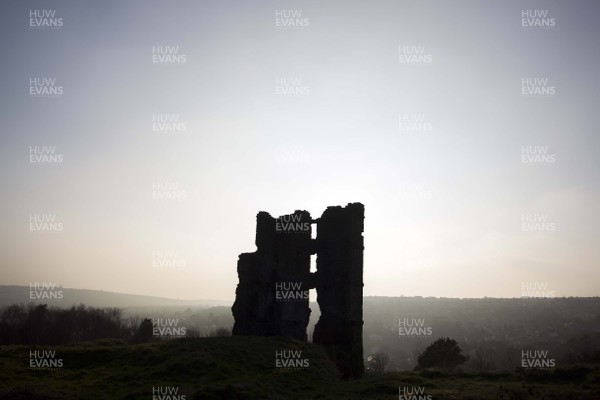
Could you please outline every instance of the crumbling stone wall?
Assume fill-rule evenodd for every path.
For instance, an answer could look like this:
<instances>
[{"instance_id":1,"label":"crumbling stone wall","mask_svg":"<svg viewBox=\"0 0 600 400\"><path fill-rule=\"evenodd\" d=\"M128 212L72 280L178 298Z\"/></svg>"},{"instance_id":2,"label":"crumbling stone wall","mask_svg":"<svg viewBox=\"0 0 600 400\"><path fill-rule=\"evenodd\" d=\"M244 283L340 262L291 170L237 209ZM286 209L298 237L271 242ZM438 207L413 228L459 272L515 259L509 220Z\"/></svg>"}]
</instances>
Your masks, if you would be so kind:
<instances>
[{"instance_id":1,"label":"crumbling stone wall","mask_svg":"<svg viewBox=\"0 0 600 400\"><path fill-rule=\"evenodd\" d=\"M362 340L363 318L362 312L363 296L363 254L364 206L358 202L344 207L328 207L319 220L317 226L317 266L316 279L317 299L321 312L321 316L315 327L313 342L332 347L333 356L344 374L351 377L362 376L364 366Z\"/></svg>"},{"instance_id":2,"label":"crumbling stone wall","mask_svg":"<svg viewBox=\"0 0 600 400\"><path fill-rule=\"evenodd\" d=\"M326 347L344 375L350 377L360 377L363 372L362 328L363 266L363 254L364 206L358 202L343 207L328 207L319 220L313 220L307 211L296 211L292 214L274 218L264 211L257 214L256 252L240 254L238 262L239 283L236 290L236 299L232 309L234 321L233 335L284 336L307 341L306 330L311 312L308 299L308 289L317 288L317 300L322 314L314 330L313 341ZM317 253L317 273L310 273L310 257ZM315 222L317 227L317 239L311 239L312 226Z\"/></svg>"},{"instance_id":3,"label":"crumbling stone wall","mask_svg":"<svg viewBox=\"0 0 600 400\"><path fill-rule=\"evenodd\" d=\"M305 341L307 340L306 329L309 321L310 313L308 296L304 299L277 299L278 286L287 288L292 284L300 289L294 291L306 292L312 287L310 273L310 257L315 251L314 241L311 237L312 221L309 213L305 211L297 211L293 214L275 219L265 212L260 212L257 216L256 246L258 251L251 253L244 253L239 256L238 265L239 284L236 290L236 300L232 308L235 321L232 334L237 335L278 336L286 336ZM280 289L280 294L286 290Z\"/></svg>"}]
</instances>

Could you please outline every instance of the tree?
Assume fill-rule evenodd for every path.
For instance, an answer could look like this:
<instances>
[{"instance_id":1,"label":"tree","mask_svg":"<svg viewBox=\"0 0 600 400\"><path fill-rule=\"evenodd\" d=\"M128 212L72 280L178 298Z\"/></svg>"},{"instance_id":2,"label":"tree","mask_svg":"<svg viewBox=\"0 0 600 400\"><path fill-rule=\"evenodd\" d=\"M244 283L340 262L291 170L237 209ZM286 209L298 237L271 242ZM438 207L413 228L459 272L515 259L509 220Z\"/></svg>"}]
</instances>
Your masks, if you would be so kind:
<instances>
[{"instance_id":1,"label":"tree","mask_svg":"<svg viewBox=\"0 0 600 400\"><path fill-rule=\"evenodd\" d=\"M131 340L132 343L142 343L152 341L153 337L153 324L151 319L145 318L140 324L139 328L135 333Z\"/></svg>"},{"instance_id":2,"label":"tree","mask_svg":"<svg viewBox=\"0 0 600 400\"><path fill-rule=\"evenodd\" d=\"M25 330L28 340L27 344L35 344L42 343L44 339L45 322L46 322L48 313L48 309L47 304L42 304L44 305L30 306L28 316L25 322L24 321Z\"/></svg>"},{"instance_id":3,"label":"tree","mask_svg":"<svg viewBox=\"0 0 600 400\"><path fill-rule=\"evenodd\" d=\"M439 338L423 351L418 357L417 360L419 368L453 368L465 362L468 358L462 355L460 348L455 340L448 338Z\"/></svg>"},{"instance_id":4,"label":"tree","mask_svg":"<svg viewBox=\"0 0 600 400\"><path fill-rule=\"evenodd\" d=\"M367 373L381 374L385 371L385 367L389 361L389 357L386 353L378 352L367 357L367 363L366 367Z\"/></svg>"},{"instance_id":5,"label":"tree","mask_svg":"<svg viewBox=\"0 0 600 400\"><path fill-rule=\"evenodd\" d=\"M494 369L494 365L492 352L488 350L480 349L476 349L473 355L472 359L471 364L474 369L478 371L490 371Z\"/></svg>"}]
</instances>

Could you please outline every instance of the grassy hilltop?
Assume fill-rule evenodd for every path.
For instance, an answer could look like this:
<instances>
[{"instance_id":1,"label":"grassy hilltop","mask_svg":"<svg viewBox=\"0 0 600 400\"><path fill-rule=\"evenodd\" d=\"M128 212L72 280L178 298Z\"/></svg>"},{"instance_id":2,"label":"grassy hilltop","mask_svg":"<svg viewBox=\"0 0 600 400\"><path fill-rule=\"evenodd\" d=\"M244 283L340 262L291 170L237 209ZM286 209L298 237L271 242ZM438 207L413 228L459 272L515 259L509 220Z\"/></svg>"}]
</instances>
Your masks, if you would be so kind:
<instances>
[{"instance_id":1,"label":"grassy hilltop","mask_svg":"<svg viewBox=\"0 0 600 400\"><path fill-rule=\"evenodd\" d=\"M0 349L0 399L153 399L152 387L179 387L179 399L398 399L398 386L423 387L433 400L453 399L600 399L600 366L571 366L545 372L501 374L487 373L471 374L430 371L391 373L350 381L340 379L338 370L319 346L282 338L246 337L180 339L134 345L108 340L57 347L3 345ZM49 370L29 369L29 350L56 350L56 358L63 360L63 368ZM275 352L282 350L302 350L302 358L309 359L309 369L283 370L275 368Z\"/></svg>"}]
</instances>

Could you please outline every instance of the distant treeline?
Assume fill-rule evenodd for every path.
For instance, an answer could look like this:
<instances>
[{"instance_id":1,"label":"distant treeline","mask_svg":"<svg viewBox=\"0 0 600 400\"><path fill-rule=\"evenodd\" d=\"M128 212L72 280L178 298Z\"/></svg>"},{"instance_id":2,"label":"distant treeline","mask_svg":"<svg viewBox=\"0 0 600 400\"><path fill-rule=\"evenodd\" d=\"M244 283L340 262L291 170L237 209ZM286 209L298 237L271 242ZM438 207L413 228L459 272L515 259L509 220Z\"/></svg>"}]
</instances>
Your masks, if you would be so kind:
<instances>
[{"instance_id":1,"label":"distant treeline","mask_svg":"<svg viewBox=\"0 0 600 400\"><path fill-rule=\"evenodd\" d=\"M560 298L544 300L512 299L467 299L366 297L364 301L364 320L363 343L365 357L384 354L386 371L411 370L417 366L418 356L438 338L447 337L457 341L463 353L470 359L460 367L476 371L512 371L522 365L523 351L547 351L549 359L555 360L558 365L574 363L600 363L600 298ZM0 309L0 344L31 344L58 345L109 338L131 343L154 340L165 335L171 334L175 337L228 336L233 322L230 307L195 307L181 306L121 308L94 308L81 305L69 308L48 307L43 305L13 305ZM310 339L320 313L317 303L311 303L312 312L308 330Z\"/></svg>"},{"instance_id":2,"label":"distant treeline","mask_svg":"<svg viewBox=\"0 0 600 400\"><path fill-rule=\"evenodd\" d=\"M0 344L55 345L60 345L103 338L110 338L127 340L132 337L135 329L125 323L122 319L122 311L117 308L109 308L105 309L86 307L82 305L65 309L51 308L45 305L12 305L4 308L0 315Z\"/></svg>"},{"instance_id":3,"label":"distant treeline","mask_svg":"<svg viewBox=\"0 0 600 400\"><path fill-rule=\"evenodd\" d=\"M123 318L123 311L118 308L97 308L81 305L68 308L49 308L46 304L40 305L29 304L29 305L16 304L0 309L0 344L49 345L63 345L101 339L116 339L131 343L136 343L149 341L157 339L153 333L153 324L150 318L141 319L137 317ZM220 328L209 332L206 336L227 336L231 332L225 328ZM187 329L186 337L200 337L199 329Z\"/></svg>"}]
</instances>

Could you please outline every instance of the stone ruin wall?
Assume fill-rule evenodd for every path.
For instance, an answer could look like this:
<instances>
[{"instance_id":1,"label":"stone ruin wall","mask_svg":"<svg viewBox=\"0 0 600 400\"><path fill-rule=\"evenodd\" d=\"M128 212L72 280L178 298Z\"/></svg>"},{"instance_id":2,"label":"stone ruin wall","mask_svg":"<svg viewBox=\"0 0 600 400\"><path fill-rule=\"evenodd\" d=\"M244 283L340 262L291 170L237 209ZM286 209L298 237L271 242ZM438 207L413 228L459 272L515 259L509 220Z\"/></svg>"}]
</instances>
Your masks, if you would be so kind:
<instances>
[{"instance_id":1,"label":"stone ruin wall","mask_svg":"<svg viewBox=\"0 0 600 400\"><path fill-rule=\"evenodd\" d=\"M328 207L319 219L313 220L307 211L296 211L292 214L274 218L264 211L257 214L256 252L240 254L237 266L239 281L236 291L236 299L232 308L234 319L233 335L284 336L303 341L308 340L306 331L310 317L308 290L315 288L321 315L315 327L313 342L325 346L345 377L361 377L363 369L362 329L363 325L362 310L363 293L364 207L361 203L352 203L344 207ZM317 255L316 272L311 274L310 255ZM317 230L316 239L311 238L314 224Z\"/></svg>"}]
</instances>

